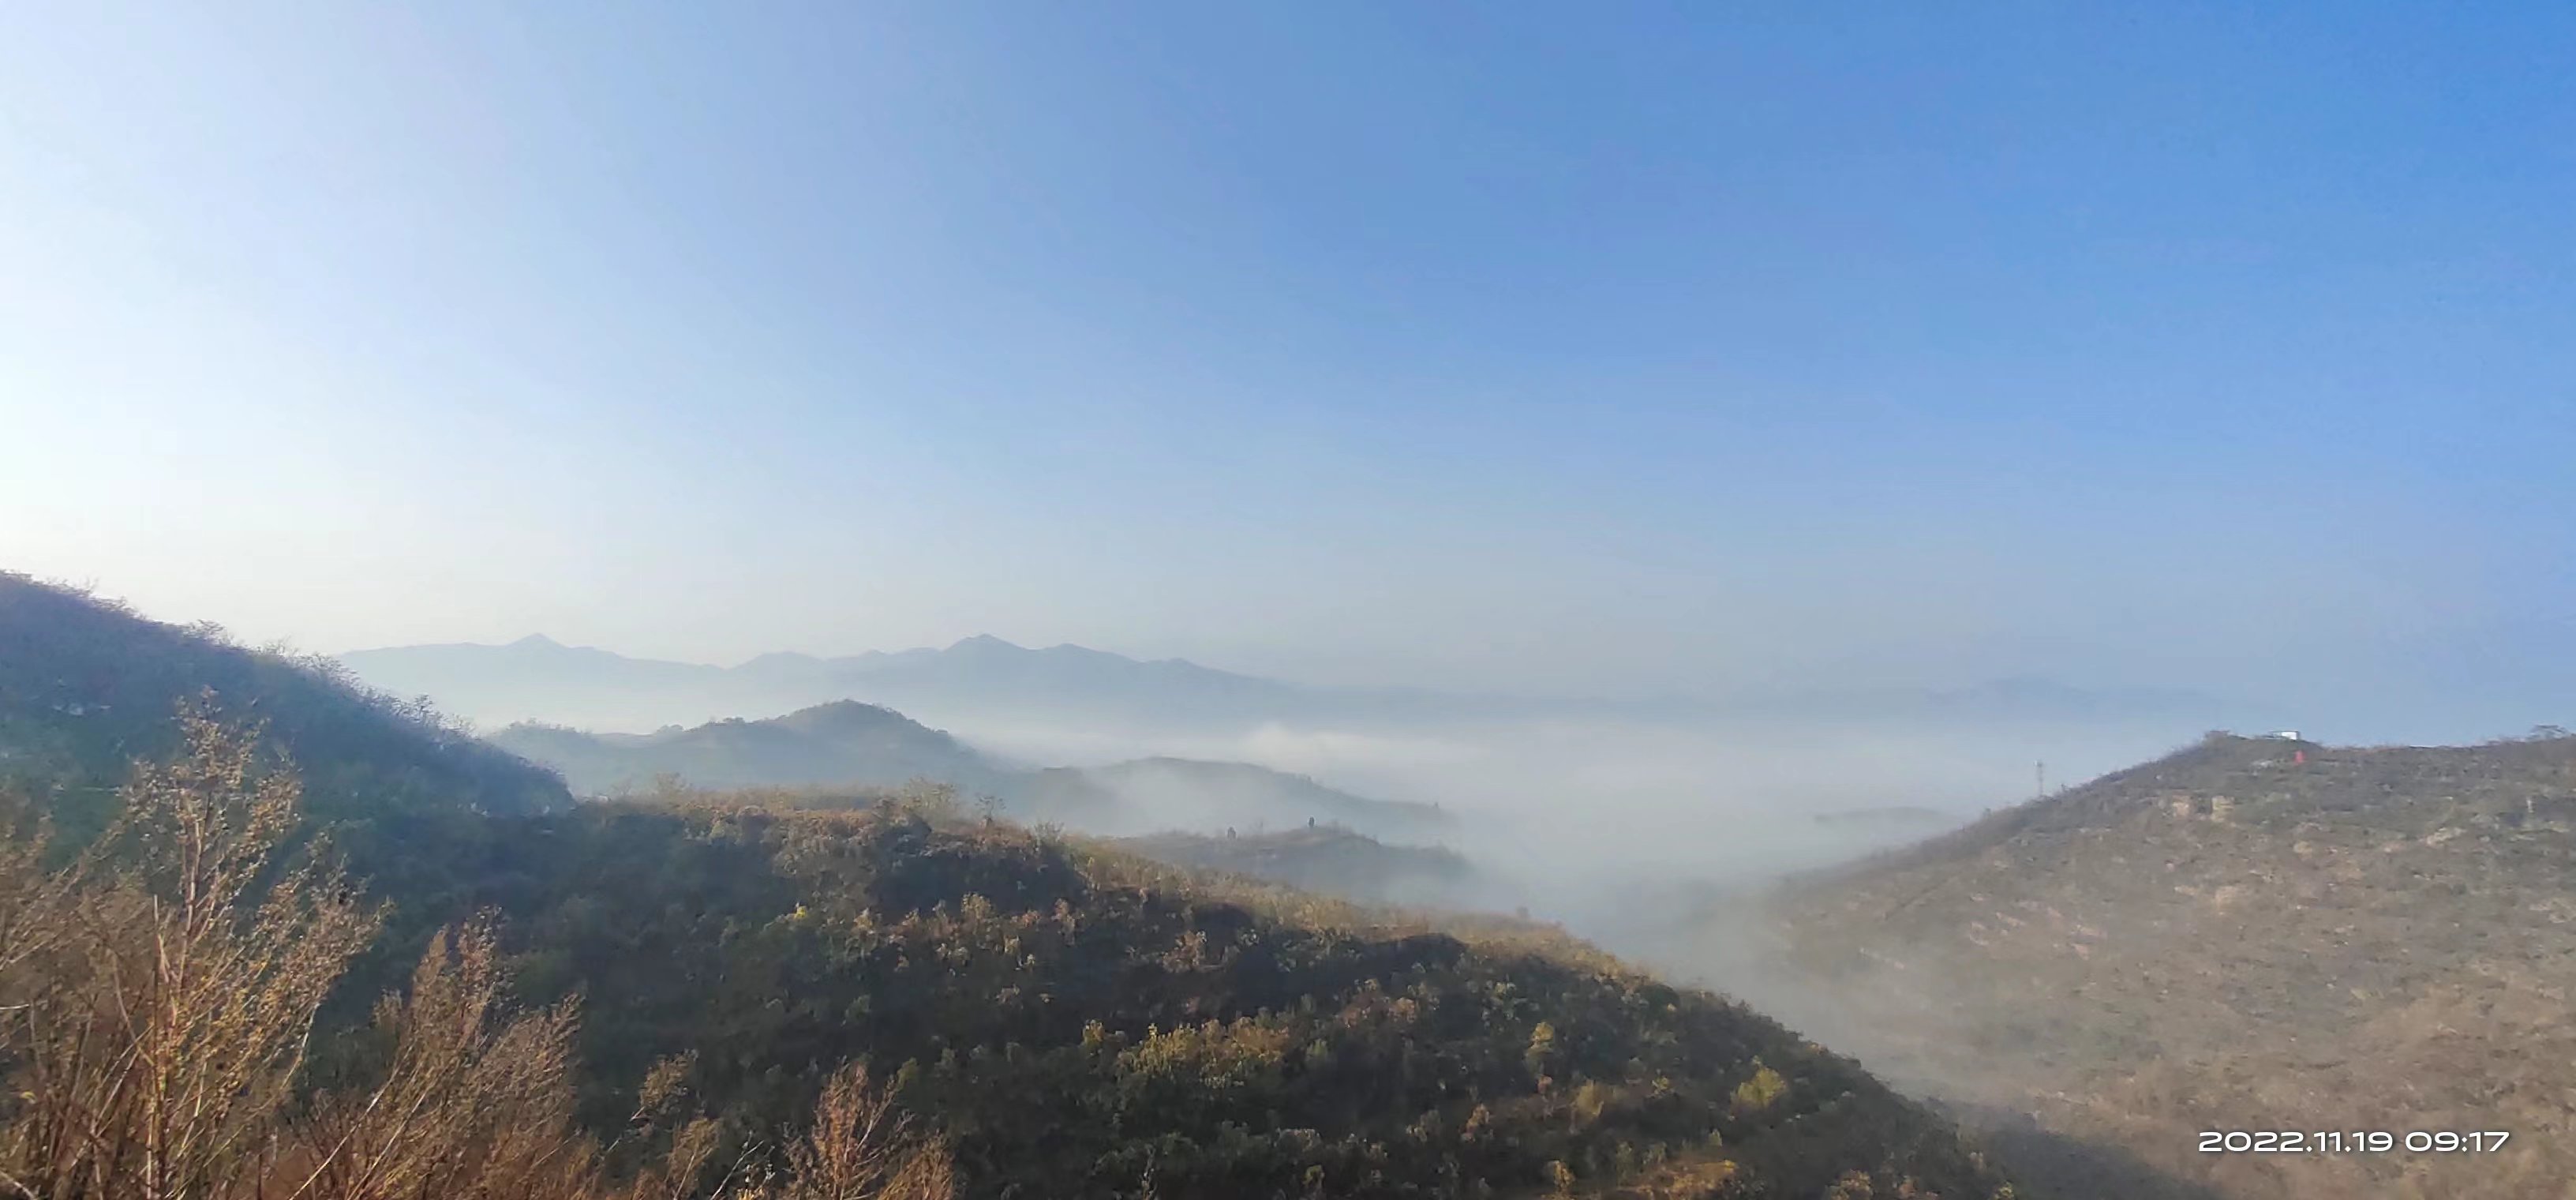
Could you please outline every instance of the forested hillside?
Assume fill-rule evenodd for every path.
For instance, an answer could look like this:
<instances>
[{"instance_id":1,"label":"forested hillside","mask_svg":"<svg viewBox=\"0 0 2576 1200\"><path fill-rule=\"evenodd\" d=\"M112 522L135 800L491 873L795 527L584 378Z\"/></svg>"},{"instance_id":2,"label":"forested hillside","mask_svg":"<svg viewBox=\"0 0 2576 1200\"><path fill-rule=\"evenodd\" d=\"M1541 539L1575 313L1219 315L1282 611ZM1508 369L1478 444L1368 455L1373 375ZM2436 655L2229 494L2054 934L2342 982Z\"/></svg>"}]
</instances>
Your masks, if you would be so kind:
<instances>
[{"instance_id":1,"label":"forested hillside","mask_svg":"<svg viewBox=\"0 0 2576 1200\"><path fill-rule=\"evenodd\" d=\"M2034 1113L2051 1129L2126 1145L2141 1159L2246 1198L2358 1195L2485 1197L2559 1196L2576 1173L2576 1032L2568 1024L2576 972L2576 740L2550 732L2530 740L2458 748L2350 748L2227 736L1986 819L1911 849L1805 880L1778 899L1782 958L1803 982L1798 1019L1897 1078L1963 1101ZM2198 1154L2200 1130L2510 1131L2503 1153Z\"/></svg>"},{"instance_id":2,"label":"forested hillside","mask_svg":"<svg viewBox=\"0 0 2576 1200\"><path fill-rule=\"evenodd\" d=\"M1104 835L1134 835L1162 831L1251 831L1333 823L1388 841L1437 842L1456 833L1451 816L1435 806L1373 799L1345 793L1308 778L1250 764L1158 757L1091 767L1024 770L993 759L940 730L932 729L888 708L840 700L761 720L728 719L648 734L591 733L545 725L518 724L495 733L493 743L561 772L583 796L608 796L651 790L672 779L700 788L890 788L919 780L952 786L971 801L990 798L1022 823L1056 823Z\"/></svg>"},{"instance_id":3,"label":"forested hillside","mask_svg":"<svg viewBox=\"0 0 2576 1200\"><path fill-rule=\"evenodd\" d=\"M491 742L562 772L576 792L597 796L637 789L664 775L680 777L695 785L720 788L810 785L897 786L919 777L951 784L970 794L995 794L1014 774L943 731L928 728L889 709L842 700L763 720L728 719L648 734L597 734L539 724L516 724L492 734Z\"/></svg>"},{"instance_id":4,"label":"forested hillside","mask_svg":"<svg viewBox=\"0 0 2576 1200\"><path fill-rule=\"evenodd\" d=\"M114 602L0 571L0 775L59 798L69 819L95 827L106 796L136 759L166 757L177 745L172 716L179 701L211 689L233 710L263 718L272 737L303 766L312 811L336 820L382 820L400 813L461 808L505 814L563 806L571 800L562 780L435 718L426 707L366 690L325 657L301 658L233 646L211 627L182 628L140 618Z\"/></svg>"},{"instance_id":5,"label":"forested hillside","mask_svg":"<svg viewBox=\"0 0 2576 1200\"><path fill-rule=\"evenodd\" d=\"M1386 844L1341 826L1327 824L1265 833L1235 834L1164 833L1122 840L1120 845L1146 857L1192 868L1256 878L1307 891L1366 902L1423 905L1452 909L1476 904L1481 881L1479 872L1463 855L1441 848Z\"/></svg>"},{"instance_id":6,"label":"forested hillside","mask_svg":"<svg viewBox=\"0 0 2576 1200\"><path fill-rule=\"evenodd\" d=\"M1517 931L1457 935L1290 893L1242 889L1109 852L894 804L857 812L782 812L712 803L676 810L608 804L517 821L480 872L491 882L472 899L508 915L523 988L534 999L584 995L585 1114L604 1127L622 1116L654 1060L695 1051L691 1086L741 1129L783 1123L809 1103L829 1063L860 1056L891 1074L906 1105L934 1117L952 1139L968 1194L991 1196L1423 1196L1543 1193L1562 1175L1579 1192L1622 1186L1701 1196L1730 1174L1795 1195L1818 1195L1857 1170L1890 1191L1906 1183L1946 1196L1985 1196L1994 1188L1947 1130L1845 1061L1720 998L1656 984L1565 941Z\"/></svg>"},{"instance_id":7,"label":"forested hillside","mask_svg":"<svg viewBox=\"0 0 2576 1200\"><path fill-rule=\"evenodd\" d=\"M1 1065L0 1156L18 1177L76 1181L37 1196L124 1194L118 1172L165 1153L142 1095L191 1096L221 1137L191 1168L228 1181L208 1196L270 1194L270 1181L346 1168L345 1146L380 1144L421 1191L372 1191L360 1172L309 1195L379 1195L1035 1197L1997 1196L2003 1186L1952 1129L1840 1057L1721 997L1658 983L1546 929L1479 919L1436 926L1225 876L1205 876L973 814L934 790L840 811L679 792L676 802L486 805L473 780L549 778L288 661L251 656L65 592L20 584L13 647L0 669L12 705L11 748L82 747L99 764L136 747L191 755L125 790L131 820L57 876L25 839L42 826L17 817L0 892ZM375 780L441 818L399 842L381 836ZM121 1124L114 1155L74 1137L91 1094L46 1081L83 1081ZM95 705L170 704L170 716L117 715L128 736L102 750L82 723ZM917 1176L914 1191L851 1183L868 1153ZM293 783L297 752L327 765L332 797ZM421 1123L385 1125L383 1096L408 1096ZM34 776L41 806L61 812L67 789ZM868 1140L899 1113L914 1121L896 1143ZM95 639L76 653L48 639L73 631ZM166 653L148 677L113 671ZM304 855L346 863L350 885Z\"/></svg>"}]
</instances>

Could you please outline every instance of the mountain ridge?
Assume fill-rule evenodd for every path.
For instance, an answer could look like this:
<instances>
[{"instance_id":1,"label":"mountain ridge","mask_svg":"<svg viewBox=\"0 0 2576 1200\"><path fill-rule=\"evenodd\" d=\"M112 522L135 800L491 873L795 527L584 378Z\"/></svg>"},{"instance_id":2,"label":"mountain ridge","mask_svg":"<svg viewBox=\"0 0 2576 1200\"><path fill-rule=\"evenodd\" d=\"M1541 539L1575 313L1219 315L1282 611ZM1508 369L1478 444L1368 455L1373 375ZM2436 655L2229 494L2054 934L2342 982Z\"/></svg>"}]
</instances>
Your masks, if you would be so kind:
<instances>
[{"instance_id":1,"label":"mountain ridge","mask_svg":"<svg viewBox=\"0 0 2576 1200\"><path fill-rule=\"evenodd\" d=\"M1179 828L1203 833L1320 822L1399 842L1438 841L1454 833L1454 818L1436 806L1366 798L1330 787L1311 778L1253 764L1159 756L1092 767L1023 768L998 760L953 736L885 707L844 699L761 720L727 719L647 734L599 734L558 726L522 722L489 735L493 744L561 772L575 790L594 797L643 790L665 775L701 788L788 787L892 788L917 780L947 784L970 796L993 796L1020 820L1057 822L1090 832L1133 835Z\"/></svg>"},{"instance_id":2,"label":"mountain ridge","mask_svg":"<svg viewBox=\"0 0 2576 1200\"><path fill-rule=\"evenodd\" d=\"M2085 688L2036 677L2007 677L1960 688L1854 688L1626 699L1518 696L1421 688L1312 685L1209 667L1184 658L1143 659L1066 642L1037 649L980 633L941 646L824 657L796 651L770 651L727 666L627 656L535 635L508 644L446 643L357 650L339 656L363 679L395 693L428 695L445 707L487 722L537 720L595 728L636 728L783 712L830 700L855 699L912 712L1044 715L1186 727L1309 719L1431 720L1580 716L1628 718L1805 717L1860 720L1979 719L2094 721L2214 715L2227 707L2221 700L2187 689L2140 687Z\"/></svg>"},{"instance_id":3,"label":"mountain ridge","mask_svg":"<svg viewBox=\"0 0 2576 1200\"><path fill-rule=\"evenodd\" d=\"M179 626L145 618L121 604L24 575L0 571L0 763L24 785L93 789L118 783L133 761L170 752L173 712L211 692L215 704L244 718L263 720L269 741L308 764L309 787L320 809L354 811L366 805L522 811L564 807L572 801L560 778L474 739L434 711L365 687L340 663L236 646L210 626Z\"/></svg>"}]
</instances>

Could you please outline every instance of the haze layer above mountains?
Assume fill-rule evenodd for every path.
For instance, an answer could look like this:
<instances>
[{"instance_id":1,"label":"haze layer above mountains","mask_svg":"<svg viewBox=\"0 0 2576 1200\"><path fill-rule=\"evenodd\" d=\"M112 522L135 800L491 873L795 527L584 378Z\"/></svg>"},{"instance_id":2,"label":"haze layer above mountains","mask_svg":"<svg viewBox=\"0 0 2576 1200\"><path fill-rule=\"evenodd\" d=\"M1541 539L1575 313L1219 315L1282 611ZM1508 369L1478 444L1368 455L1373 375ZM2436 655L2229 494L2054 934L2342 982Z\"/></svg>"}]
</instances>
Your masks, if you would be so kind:
<instances>
[{"instance_id":1,"label":"haze layer above mountains","mask_svg":"<svg viewBox=\"0 0 2576 1200\"><path fill-rule=\"evenodd\" d=\"M1383 844L1326 823L1231 836L1206 829L1118 843L1115 852L1373 900L1472 897L1488 911L1517 902L1686 979L1717 984L1948 1108L2036 1195L2290 1200L2319 1194L2550 1197L2565 1176L2565 1053L2565 1022L2570 752L2562 730L2480 747L2347 749L2301 740L2210 735L2182 751L1990 815L1932 841L1761 888L1806 857L1849 857L1862 837L1892 844L1941 825L1944 809L1911 803L1960 766L1963 741L2084 723L1850 723L1878 740L1833 749L1811 730L1790 741L1810 785L1877 802L1827 809L1753 759L1693 784L1627 758L1638 742L1603 723L1510 717L1524 755L1579 757L1604 789L1541 780L1535 810L1451 761L1460 852ZM66 830L92 824L93 781L154 744L154 710L197 687L243 696L313 771L315 810L389 892L479 902L579 866L622 881L639 860L635 824L693 811L716 814L689 841L804 828L792 814L815 807L902 812L875 794L695 793L579 807L554 782L415 710L349 692L321 664L244 654L49 588L0 590L0 762L34 783ZM858 769L984 777L1034 806L1080 807L1140 786L1197 801L1247 783L1263 789L1247 810L1289 814L1329 801L1365 820L1407 812L1252 765L1150 759L1108 768L1027 770L886 708L843 700L776 717L629 735L520 724L492 741L588 773L684 765L727 782L814 780ZM2513 1146L2490 1159L2209 1160L2191 1153L2192 1131L2266 1123L2292 1128L2500 1128ZM1025 836L950 808L943 821L984 830L955 845L921 841L929 826L865 824L902 844L852 844L813 861L869 860L868 877L901 881ZM1951 1167L1836 1126L1822 1145L1928 1169ZM1740 1120L1768 1101L1763 1066L1790 1061L1768 1042L1726 1107ZM604 918L591 901L513 900L550 930ZM825 896L764 895L782 938ZM614 835L576 863L550 849L594 820ZM591 1044L604 1057L624 1049L639 1027L620 1017ZM747 1077L715 1079L735 1104L773 1103ZM970 1100L922 1090L952 1120L976 1120ZM1888 1108L1867 1129L1939 1130ZM701 863L669 869L682 881L731 878ZM558 988L562 963L537 954L528 969ZM924 892L935 920L970 893ZM1617 1179L1631 1171L1610 1144L1598 1169ZM990 1171L1040 1168L984 1150ZM1888 781L1876 786L1849 761L1875 759ZM648 988L638 975L616 977L612 997ZM827 991L837 1021L866 1010ZM1044 656L995 643L968 653Z\"/></svg>"},{"instance_id":2,"label":"haze layer above mountains","mask_svg":"<svg viewBox=\"0 0 2576 1200\"><path fill-rule=\"evenodd\" d=\"M2159 688L2090 689L2029 677L1989 681L1956 690L1860 689L1631 699L1537 698L1405 688L1324 688L1220 670L1179 659L1146 661L1070 644L1036 649L984 634L948 646L825 658L790 652L766 653L731 667L637 658L533 635L511 643L402 646L349 652L340 658L370 684L399 695L430 695L450 714L493 725L531 719L601 731L637 731L735 716L769 716L834 700L859 699L935 720L956 709L1038 716L1077 713L1087 722L1202 727L1270 720L1444 720L1563 716L1687 719L1759 716L1826 719L2053 719L2104 720L2212 716L2224 706L2205 693Z\"/></svg>"},{"instance_id":3,"label":"haze layer above mountains","mask_svg":"<svg viewBox=\"0 0 2576 1200\"><path fill-rule=\"evenodd\" d=\"M500 740L567 773L580 790L634 787L667 770L700 785L892 784L914 773L1014 803L1021 816L1117 834L1293 825L1314 814L1396 842L1448 844L1494 872L1546 883L1544 913L1586 927L1615 920L1641 880L1743 879L1830 861L1905 837L1882 822L1819 820L1842 812L1912 806L1927 813L1910 831L1953 824L2032 787L2035 761L2056 778L2078 778L2159 753L2231 718L2226 703L2197 693L2139 688L2094 690L2027 678L1942 690L1894 688L1725 693L1647 700L1513 697L1428 690L1321 687L1068 645L1035 650L983 635L947 646L832 658L772 652L729 667L636 658L533 636L508 644L414 646L352 652L342 659L366 683L493 727L530 720L573 729L515 729ZM1447 809L1460 822L1433 835L1358 818L1279 791L1263 770L1310 778L1322 792ZM1228 782L1192 776L1186 806L1167 803L1134 779L1080 778L1081 771L1149 760L1252 764ZM838 745L817 745L809 709L851 701L899 713L901 748L871 740L899 728L888 721L833 722ZM1168 814L1145 824L1076 811L1105 782L1135 811ZM1260 797L1213 818L1205 798L1218 793ZM752 755L750 739L778 752Z\"/></svg>"}]
</instances>

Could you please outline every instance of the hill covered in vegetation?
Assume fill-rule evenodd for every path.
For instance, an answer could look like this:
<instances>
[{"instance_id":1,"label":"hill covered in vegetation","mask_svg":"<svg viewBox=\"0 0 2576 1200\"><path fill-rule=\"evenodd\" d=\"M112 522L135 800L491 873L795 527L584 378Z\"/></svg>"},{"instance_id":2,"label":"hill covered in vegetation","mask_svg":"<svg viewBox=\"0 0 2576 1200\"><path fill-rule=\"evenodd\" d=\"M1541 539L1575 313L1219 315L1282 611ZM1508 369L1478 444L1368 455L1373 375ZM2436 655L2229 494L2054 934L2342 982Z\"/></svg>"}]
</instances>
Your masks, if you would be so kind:
<instances>
[{"instance_id":1,"label":"hill covered in vegetation","mask_svg":"<svg viewBox=\"0 0 2576 1200\"><path fill-rule=\"evenodd\" d=\"M1965 1103L2034 1114L2044 1127L2128 1146L2141 1160L2245 1198L2327 1196L2556 1197L2576 1174L2576 1022L2576 875L2576 739L2556 735L2480 746L2353 748L2214 735L2200 746L1989 817L1909 849L1804 879L1777 898L1778 954L1799 984L1777 996L1806 1024L1895 1078ZM2500 1153L2199 1154L2204 1131L2510 1131Z\"/></svg>"},{"instance_id":2,"label":"hill covered in vegetation","mask_svg":"<svg viewBox=\"0 0 2576 1200\"><path fill-rule=\"evenodd\" d=\"M813 785L892 787L920 777L948 783L972 794L996 793L1013 773L943 731L928 728L889 709L842 700L763 720L725 719L690 728L670 728L650 734L591 733L541 724L516 724L490 735L492 743L561 772L576 792L597 796L640 788L661 775L677 776L699 786L726 788Z\"/></svg>"},{"instance_id":3,"label":"hill covered in vegetation","mask_svg":"<svg viewBox=\"0 0 2576 1200\"><path fill-rule=\"evenodd\" d=\"M654 1064L617 1136L603 1143L576 1128L573 1046L578 1000L528 1010L515 1005L489 913L428 936L405 988L357 964L388 938L387 904L352 885L324 838L308 838L300 778L268 753L263 729L221 722L202 696L174 714L182 749L167 763L138 763L108 829L73 854L57 856L52 831L23 795L0 790L0 1189L17 1200L389 1200L436 1197L531 1200L954 1200L957 1180L945 1139L914 1124L859 1062L835 1066L798 1134L739 1134L688 1102L689 1055ZM329 1015L334 991L380 997L369 1021Z\"/></svg>"},{"instance_id":4,"label":"hill covered in vegetation","mask_svg":"<svg viewBox=\"0 0 2576 1200\"><path fill-rule=\"evenodd\" d=\"M115 809L116 792L137 762L166 759L182 746L175 717L182 705L208 696L237 719L258 721L271 750L299 764L306 832L325 827L352 866L384 888L417 897L450 896L457 881L449 872L493 832L489 818L561 809L574 801L560 776L482 741L426 707L364 688L333 660L240 647L212 626L181 627L146 619L115 603L72 589L0 571L0 789L28 796L47 817L59 848L81 845L104 831ZM395 922L410 934L426 936L427 927L400 913Z\"/></svg>"},{"instance_id":5,"label":"hill covered in vegetation","mask_svg":"<svg viewBox=\"0 0 2576 1200\"><path fill-rule=\"evenodd\" d=\"M1369 836L1407 842L1438 841L1455 833L1451 816L1435 806L1370 799L1340 791L1307 778L1250 764L1169 758L1142 759L1089 768L1020 769L989 757L953 737L886 708L842 700L763 720L729 719L648 734L589 733L552 726L521 723L493 734L493 743L563 773L580 795L605 796L647 790L668 776L698 788L893 788L918 779L948 785L970 798L991 797L1023 823L1051 822L1102 834L1131 835L1166 830L1210 832L1340 824Z\"/></svg>"},{"instance_id":6,"label":"hill covered in vegetation","mask_svg":"<svg viewBox=\"0 0 2576 1200\"><path fill-rule=\"evenodd\" d=\"M1448 849L1387 844L1338 825L1317 826L1244 835L1165 833L1126 839L1118 844L1146 857L1187 867L1266 880L1301 890L1369 903L1419 905L1453 909L1475 904L1481 879L1467 858Z\"/></svg>"},{"instance_id":7,"label":"hill covered in vegetation","mask_svg":"<svg viewBox=\"0 0 2576 1200\"><path fill-rule=\"evenodd\" d=\"M894 804L855 812L781 812L716 803L676 810L606 804L518 821L483 871L492 884L473 899L510 916L523 986L533 999L585 996L581 1059L593 1072L583 1111L601 1124L628 1112L653 1061L694 1052L693 1089L740 1129L782 1124L811 1102L823 1064L865 1057L950 1138L969 1194L996 1196L1431 1196L1649 1189L1703 1196L1726 1178L1817 1195L1859 1173L1877 1186L1985 1196L1994 1187L1944 1128L1838 1057L1725 1000L1658 984L1565 941L1524 930L1450 932L1283 891L1250 890L1104 849Z\"/></svg>"},{"instance_id":8,"label":"hill covered in vegetation","mask_svg":"<svg viewBox=\"0 0 2576 1200\"><path fill-rule=\"evenodd\" d=\"M295 1178L336 1180L308 1195L1016 1197L1926 1196L1992 1198L2002 1185L1952 1129L1838 1056L1723 997L1664 985L1548 930L1494 920L1430 923L1168 864L963 812L939 791L837 811L688 794L680 802L484 805L470 788L438 793L451 830L399 844L340 836L377 818L364 785L325 807L292 781L293 753L309 753L347 780L545 776L492 751L446 745L310 667L269 659L242 695L187 675L188 662L236 663L221 645L49 589L70 628L147 638L121 655L172 654L160 680L219 715L235 703L269 725L256 737L193 715L125 744L165 746L178 765L136 777L101 852L50 875L26 840L11 840L0 881L0 1070L0 1157L17 1177L70 1181L40 1195L126 1194L172 1152L157 1113L213 1114L187 1163L210 1196L282 1194ZM13 707L12 746L80 746L89 705L159 700L23 672L74 660L53 649L0 659L9 695L52 699ZM309 825L352 870L350 886L282 838ZM353 706L348 739L306 706Z\"/></svg>"},{"instance_id":9,"label":"hill covered in vegetation","mask_svg":"<svg viewBox=\"0 0 2576 1200\"><path fill-rule=\"evenodd\" d=\"M53 798L75 827L97 828L106 797L138 759L166 758L178 745L173 715L181 701L212 690L236 711L262 718L271 737L302 766L310 809L333 820L382 820L406 813L464 809L505 815L565 806L572 799L561 779L440 720L424 706L364 688L331 660L241 648L207 625L184 628L153 621L80 591L0 571L0 777Z\"/></svg>"}]
</instances>

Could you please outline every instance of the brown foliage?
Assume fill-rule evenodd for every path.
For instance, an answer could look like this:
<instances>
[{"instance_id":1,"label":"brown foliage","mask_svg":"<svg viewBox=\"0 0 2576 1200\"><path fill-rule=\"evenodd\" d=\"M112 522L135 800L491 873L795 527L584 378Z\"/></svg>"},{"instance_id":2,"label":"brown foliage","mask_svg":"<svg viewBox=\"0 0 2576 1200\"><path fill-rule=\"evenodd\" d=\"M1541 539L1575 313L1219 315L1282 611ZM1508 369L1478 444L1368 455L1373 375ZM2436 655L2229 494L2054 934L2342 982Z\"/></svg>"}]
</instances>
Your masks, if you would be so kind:
<instances>
[{"instance_id":1,"label":"brown foliage","mask_svg":"<svg viewBox=\"0 0 2576 1200\"><path fill-rule=\"evenodd\" d=\"M366 1093L323 1096L297 1131L315 1158L297 1193L337 1200L399 1200L410 1197L495 1197L575 1194L586 1183L593 1152L571 1135L568 1077L575 1015L569 1006L527 1014L502 1024L498 1015L501 986L495 933L488 922L437 935L418 966L408 998L386 997L377 1010L376 1027L395 1047L383 1084Z\"/></svg>"},{"instance_id":2,"label":"brown foliage","mask_svg":"<svg viewBox=\"0 0 2576 1200\"><path fill-rule=\"evenodd\" d=\"M437 935L404 995L379 1004L373 1032L389 1053L374 1085L305 1098L296 1083L323 999L380 923L322 853L283 863L279 851L295 826L300 787L292 771L260 769L258 730L225 725L194 704L181 709L184 754L171 764L137 768L111 834L67 868L46 871L40 836L0 841L0 1196L20 1200L501 1200L681 1200L694 1195L722 1137L715 1121L689 1120L671 1132L661 1163L613 1188L604 1178L600 1148L572 1132L569 1076L576 1015L572 1004L508 1017L495 929L485 920ZM732 1200L945 1200L954 1192L945 1142L919 1132L855 1066L833 1077L810 1135L788 1153L791 1170L782 1180L726 1180L716 1186ZM656 1067L643 1092L656 1109L675 1108L690 1066L684 1058Z\"/></svg>"},{"instance_id":3,"label":"brown foliage","mask_svg":"<svg viewBox=\"0 0 2576 1200\"><path fill-rule=\"evenodd\" d=\"M832 1075L819 1102L812 1131L788 1153L793 1177L777 1194L780 1200L929 1200L950 1195L954 1186L947 1147L938 1138L921 1136L911 1128L910 1118L893 1107L889 1093L871 1085L864 1065L849 1064Z\"/></svg>"},{"instance_id":4,"label":"brown foliage","mask_svg":"<svg viewBox=\"0 0 2576 1200\"><path fill-rule=\"evenodd\" d=\"M255 734L222 726L192 706L181 713L186 755L174 764L139 768L125 791L126 808L104 846L133 852L132 865L110 867L106 853L91 854L38 888L13 921L27 939L6 961L5 1053L15 1102L0 1125L0 1186L51 1200L96 1196L158 1200L219 1195L268 1147L275 1114L287 1101L318 1007L346 964L371 938L378 922L331 868L310 861L285 867L264 889L259 882L293 820L300 789L293 774L255 771Z\"/></svg>"}]
</instances>

